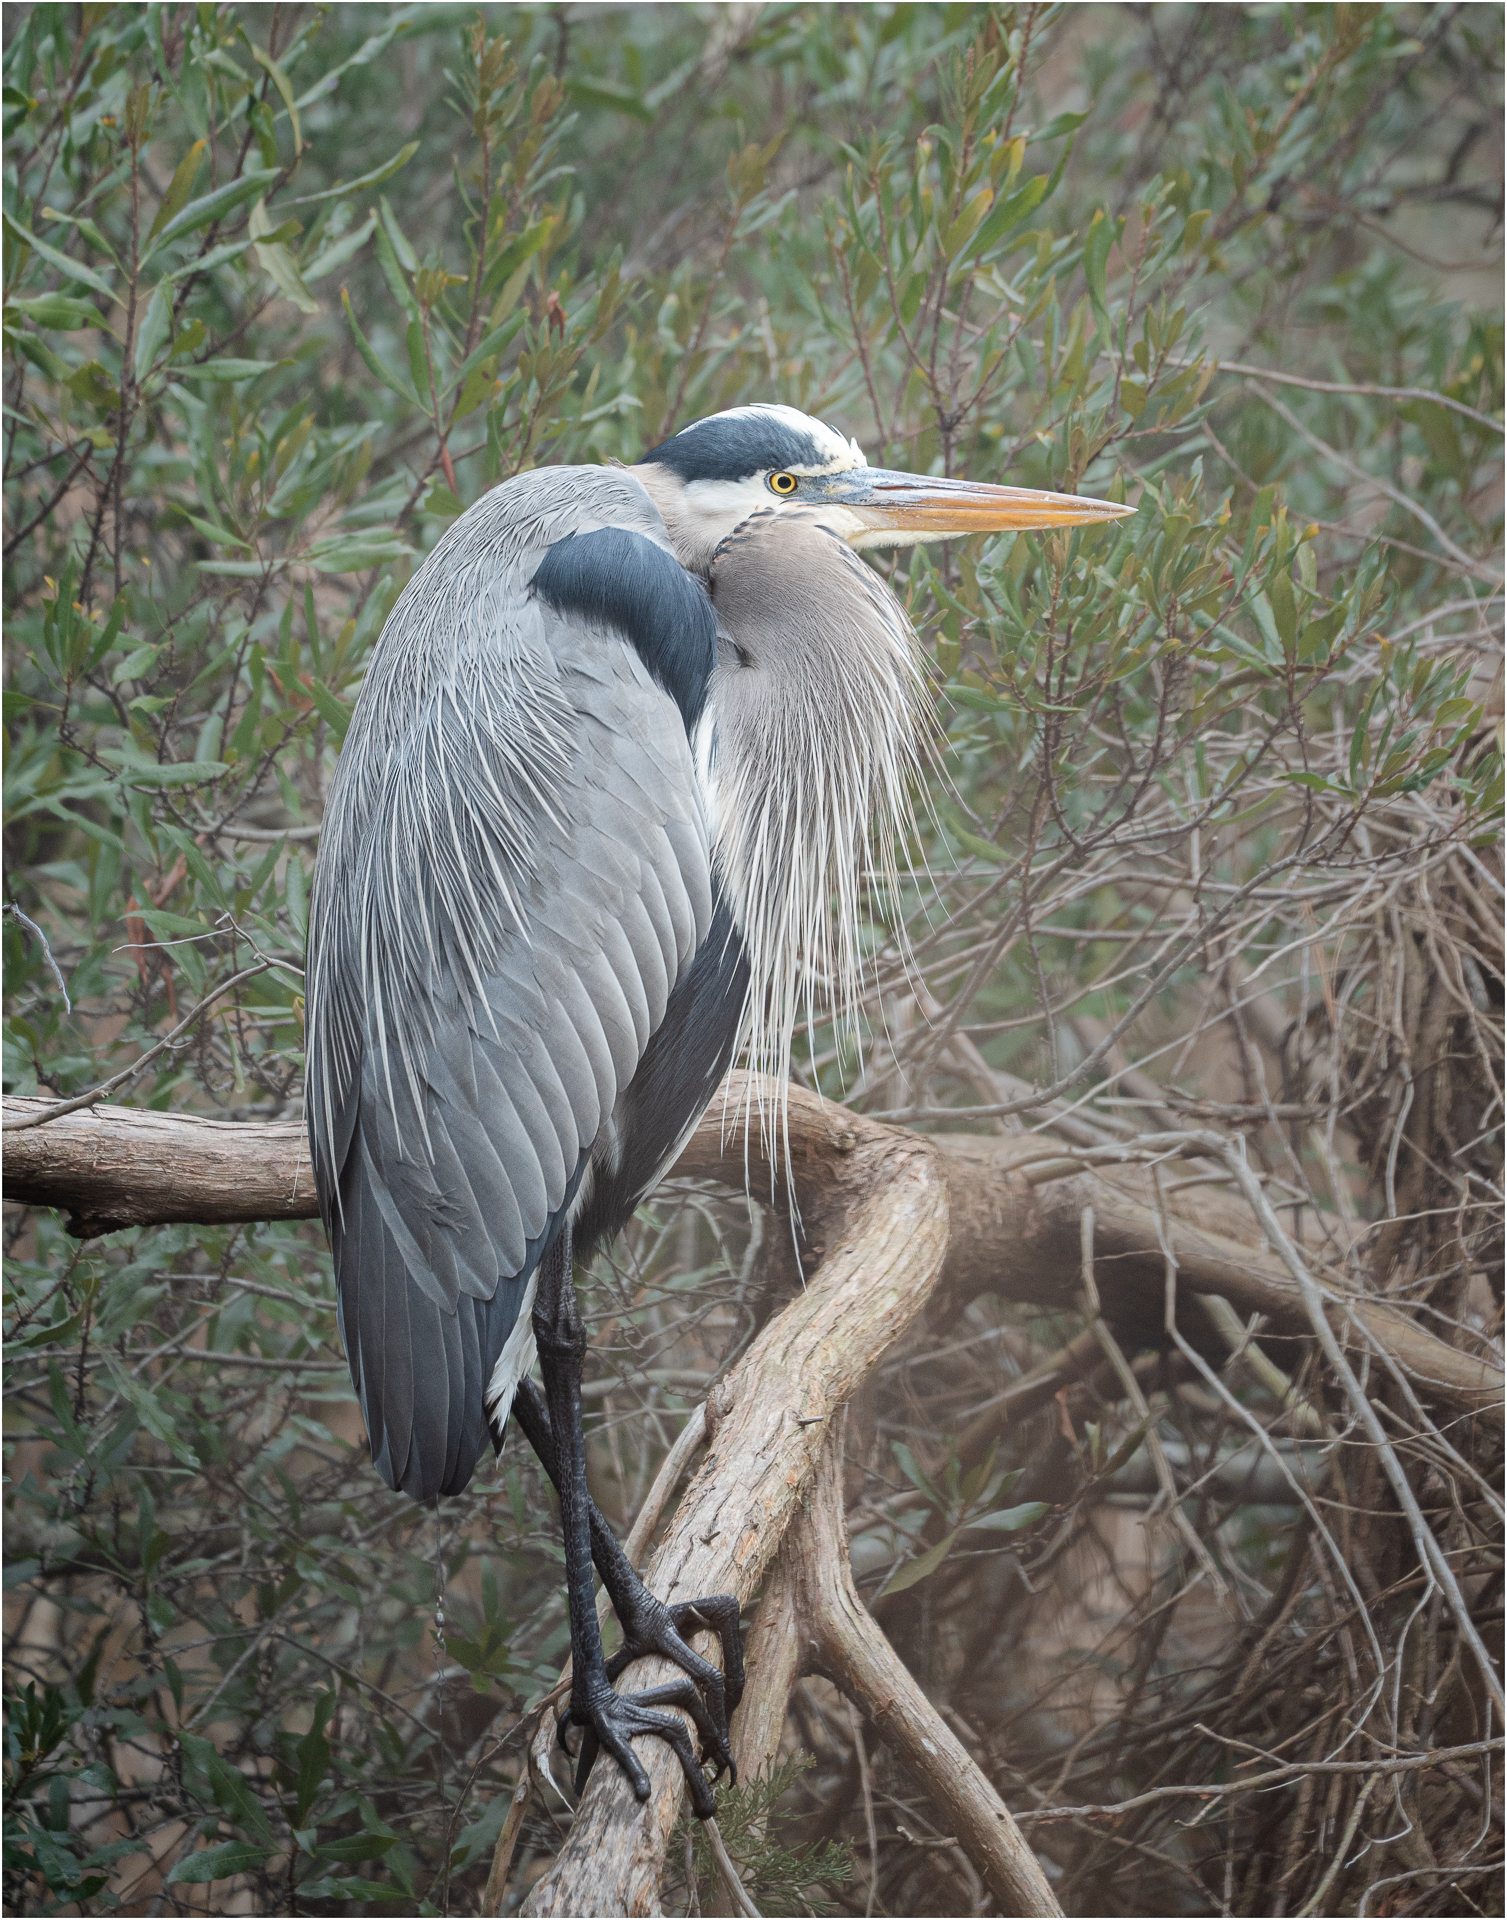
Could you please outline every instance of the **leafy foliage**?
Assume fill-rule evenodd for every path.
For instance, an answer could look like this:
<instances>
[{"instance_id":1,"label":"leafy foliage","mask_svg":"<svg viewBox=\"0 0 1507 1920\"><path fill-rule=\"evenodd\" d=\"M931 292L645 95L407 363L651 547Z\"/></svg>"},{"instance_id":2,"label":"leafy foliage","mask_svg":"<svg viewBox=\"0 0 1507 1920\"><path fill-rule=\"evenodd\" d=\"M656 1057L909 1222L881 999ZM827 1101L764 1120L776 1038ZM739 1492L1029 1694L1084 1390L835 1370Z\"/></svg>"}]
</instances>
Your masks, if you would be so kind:
<instances>
[{"instance_id":1,"label":"leafy foliage","mask_svg":"<svg viewBox=\"0 0 1507 1920\"><path fill-rule=\"evenodd\" d=\"M1125 1097L1237 1127L1292 1218L1375 1226L1360 1272L1468 1345L1496 1326L1477 1302L1498 1258L1500 956L1473 903L1498 871L1502 328L1494 281L1462 265L1500 202L1478 146L1499 105L1500 22L1447 7L1158 10L962 7L566 9L31 6L7 21L5 93L6 854L6 1087L74 1095L124 1073L111 1097L241 1119L300 1115L302 949L319 815L367 656L398 590L453 516L499 479L540 462L626 460L699 413L773 397L844 422L878 461L1134 500L1116 527L914 551L887 565L932 661L947 758L903 899L876 902L875 1044L865 1072L821 1035L799 1070L833 1096L912 1124L993 1128L1062 1095L1112 1130ZM519 1759L505 1738L523 1701L552 1679L566 1638L550 1504L538 1469L517 1449L435 1519L387 1493L372 1475L335 1335L328 1255L312 1228L161 1228L74 1241L52 1215L7 1218L7 1906L46 1911L474 1905ZM975 1302L964 1362L910 1357L881 1383L855 1538L886 1626L929 1683L988 1703L1016 1781L1053 1781L1077 1724L1009 1691L1027 1608L1010 1566L1047 1581L1092 1520L1104 1452L1040 1427L978 1438L1003 1354L1027 1368L1065 1329ZM632 1514L684 1408L779 1299L778 1238L695 1201L651 1211L597 1280L593 1469L609 1512ZM1265 1910L1267 1854L1295 1911L1325 1871L1288 1794L1280 1833L1122 1854L1096 1833L1053 1865L1076 1911L1218 1911L1240 1851L1248 1910ZM1276 1593L1326 1710L1356 1663L1305 1539L1244 1504L1200 1521L1255 1614ZM798 1904L865 1832L856 1771L808 1701L801 1732L822 1764L747 1788L723 1817L733 1852L792 1796L837 1853L749 1852L765 1911ZM1167 1759L1143 1726L1183 1711L1199 1682L1160 1648L1153 1585L1108 1730L1082 1748L1071 1792L1109 1797ZM906 1851L886 1825L880 1898L891 1911L946 1911L971 1895L940 1852ZM1405 1577L1377 1520L1387 1647L1421 1661ZM1214 1458L1221 1419L1157 1400L1167 1437ZM1415 1870L1377 1795L1369 1875ZM918 1001L888 936L905 913L926 981ZM1460 1556L1480 1547L1475 1492L1446 1523ZM1257 1696L1239 1738L1297 1740ZM1428 1685L1462 1670L1431 1616ZM1211 1744L1175 1754L1188 1776L1225 1764ZM999 1634L983 1649L959 1623L985 1610ZM1396 1668L1365 1681L1390 1713ZM520 1858L557 1844L538 1820ZM1424 1040L1452 1063L1429 1083ZM1108 1433L1137 1423L1092 1402Z\"/></svg>"}]
</instances>

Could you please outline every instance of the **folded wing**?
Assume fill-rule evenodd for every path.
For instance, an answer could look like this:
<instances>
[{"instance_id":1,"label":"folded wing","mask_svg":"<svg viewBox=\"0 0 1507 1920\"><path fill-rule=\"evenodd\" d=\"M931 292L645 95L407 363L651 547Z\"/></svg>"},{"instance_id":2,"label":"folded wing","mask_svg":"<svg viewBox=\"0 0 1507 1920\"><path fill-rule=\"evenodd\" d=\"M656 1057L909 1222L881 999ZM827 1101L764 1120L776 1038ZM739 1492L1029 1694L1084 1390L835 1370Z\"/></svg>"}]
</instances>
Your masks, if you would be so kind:
<instances>
[{"instance_id":1,"label":"folded wing","mask_svg":"<svg viewBox=\"0 0 1507 1920\"><path fill-rule=\"evenodd\" d=\"M486 1392L542 1256L591 1176L591 1159L614 1152L612 1117L712 921L707 837L682 713L611 618L563 613L527 590L535 557L527 551L437 569L432 591L395 610L374 660L327 812L310 940L310 1125L315 1171L335 1255L341 1327L378 1467L389 1484L422 1499L464 1487L487 1440Z\"/></svg>"}]
</instances>

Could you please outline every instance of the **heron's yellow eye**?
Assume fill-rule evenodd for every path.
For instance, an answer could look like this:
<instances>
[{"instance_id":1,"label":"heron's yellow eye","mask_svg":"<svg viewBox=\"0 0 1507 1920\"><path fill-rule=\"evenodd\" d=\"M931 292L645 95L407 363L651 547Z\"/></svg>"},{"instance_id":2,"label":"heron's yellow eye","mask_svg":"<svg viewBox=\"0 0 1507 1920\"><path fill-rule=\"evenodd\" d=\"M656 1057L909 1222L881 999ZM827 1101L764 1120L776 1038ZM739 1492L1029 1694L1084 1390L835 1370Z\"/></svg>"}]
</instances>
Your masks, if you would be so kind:
<instances>
[{"instance_id":1,"label":"heron's yellow eye","mask_svg":"<svg viewBox=\"0 0 1507 1920\"><path fill-rule=\"evenodd\" d=\"M778 472L769 476L768 483L771 490L780 495L788 496L797 490L798 482L795 476L786 472Z\"/></svg>"}]
</instances>

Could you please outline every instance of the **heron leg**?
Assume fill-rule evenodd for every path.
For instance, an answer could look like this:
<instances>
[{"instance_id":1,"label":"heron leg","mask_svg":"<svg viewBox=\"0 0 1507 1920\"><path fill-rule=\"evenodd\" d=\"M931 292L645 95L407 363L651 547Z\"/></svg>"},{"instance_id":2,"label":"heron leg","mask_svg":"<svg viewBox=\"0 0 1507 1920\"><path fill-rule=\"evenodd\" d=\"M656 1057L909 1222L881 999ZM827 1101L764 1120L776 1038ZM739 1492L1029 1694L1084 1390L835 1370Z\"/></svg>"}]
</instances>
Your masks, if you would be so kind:
<instances>
[{"instance_id":1,"label":"heron leg","mask_svg":"<svg viewBox=\"0 0 1507 1920\"><path fill-rule=\"evenodd\" d=\"M669 1742L685 1773L694 1812L704 1819L715 1811L715 1799L699 1765L684 1722L676 1716L650 1710L658 1704L684 1707L705 1737L714 1732L691 1679L634 1696L618 1694L609 1680L596 1616L592 1575L591 1503L587 1487L580 1390L586 1340L572 1278L571 1235L567 1224L540 1263L533 1318L553 1450L564 1541L572 1652L572 1694L560 1735L572 1721L584 1729L576 1776L577 1790L583 1788L598 1749L605 1748L620 1765L640 1802L648 1798L649 1781L629 1742L635 1734L653 1734Z\"/></svg>"},{"instance_id":2,"label":"heron leg","mask_svg":"<svg viewBox=\"0 0 1507 1920\"><path fill-rule=\"evenodd\" d=\"M712 1731L703 1751L716 1761L717 1775L727 1768L736 1785L736 1769L730 1753L728 1719L741 1698L744 1682L743 1641L738 1600L732 1595L716 1595L671 1605L661 1600L646 1587L594 1501L588 1501L592 1556L623 1630L623 1644L607 1664L608 1679L614 1681L635 1660L657 1653L680 1667L696 1683L704 1699ZM526 1378L517 1386L511 1412L558 1491L560 1471L545 1396ZM689 1646L686 1635L701 1628L716 1632L721 1645L723 1669L705 1660Z\"/></svg>"}]
</instances>

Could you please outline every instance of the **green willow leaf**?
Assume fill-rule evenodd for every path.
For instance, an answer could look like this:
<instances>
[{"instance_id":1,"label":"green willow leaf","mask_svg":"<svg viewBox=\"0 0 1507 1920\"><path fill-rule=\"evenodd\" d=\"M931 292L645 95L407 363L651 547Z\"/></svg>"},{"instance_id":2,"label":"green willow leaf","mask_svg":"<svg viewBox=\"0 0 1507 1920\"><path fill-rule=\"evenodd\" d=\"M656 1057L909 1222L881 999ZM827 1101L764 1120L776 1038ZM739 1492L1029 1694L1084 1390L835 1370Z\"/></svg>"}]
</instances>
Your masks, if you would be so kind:
<instances>
[{"instance_id":1,"label":"green willow leaf","mask_svg":"<svg viewBox=\"0 0 1507 1920\"><path fill-rule=\"evenodd\" d=\"M268 1848L237 1841L201 1849L179 1860L167 1877L167 1883L202 1885L252 1871L269 1858L270 1852Z\"/></svg>"},{"instance_id":2,"label":"green willow leaf","mask_svg":"<svg viewBox=\"0 0 1507 1920\"><path fill-rule=\"evenodd\" d=\"M247 43L253 56L271 77L288 113L294 141L295 159L303 151L303 145L300 115L289 80L280 65L271 53L257 46L248 39Z\"/></svg>"},{"instance_id":3,"label":"green willow leaf","mask_svg":"<svg viewBox=\"0 0 1507 1920\"><path fill-rule=\"evenodd\" d=\"M320 192L283 202L286 208L293 209L314 205L330 200L353 196L387 180L407 164L419 150L419 141L412 141L403 146L390 160L349 182L342 182Z\"/></svg>"},{"instance_id":4,"label":"green willow leaf","mask_svg":"<svg viewBox=\"0 0 1507 1920\"><path fill-rule=\"evenodd\" d=\"M420 402L410 386L398 376L390 372L369 344L354 315L347 288L341 287L341 300L359 353L369 372L391 391L416 409L420 409Z\"/></svg>"},{"instance_id":5,"label":"green willow leaf","mask_svg":"<svg viewBox=\"0 0 1507 1920\"><path fill-rule=\"evenodd\" d=\"M50 294L34 297L8 299L4 307L7 320L13 315L19 315L41 328L59 331L72 331L106 325L98 309L87 302L73 299L61 294Z\"/></svg>"},{"instance_id":6,"label":"green willow leaf","mask_svg":"<svg viewBox=\"0 0 1507 1920\"><path fill-rule=\"evenodd\" d=\"M204 226L216 222L246 203L259 197L281 176L281 168L263 168L253 170L198 199L190 202L167 224L145 250L142 257L143 266L160 249L187 237Z\"/></svg>"},{"instance_id":7,"label":"green willow leaf","mask_svg":"<svg viewBox=\"0 0 1507 1920\"><path fill-rule=\"evenodd\" d=\"M337 745L343 742L353 711L343 703L319 679L311 681L310 690L315 706L326 721L335 737Z\"/></svg>"},{"instance_id":8,"label":"green willow leaf","mask_svg":"<svg viewBox=\"0 0 1507 1920\"><path fill-rule=\"evenodd\" d=\"M251 211L247 228L256 239L255 251L258 263L284 295L305 314L320 312L319 303L309 291L289 250L272 238L273 228L263 200L258 200Z\"/></svg>"},{"instance_id":9,"label":"green willow leaf","mask_svg":"<svg viewBox=\"0 0 1507 1920\"><path fill-rule=\"evenodd\" d=\"M371 214L364 223L332 242L301 267L304 283L316 281L334 270L358 253L371 237L376 225L376 215Z\"/></svg>"},{"instance_id":10,"label":"green willow leaf","mask_svg":"<svg viewBox=\"0 0 1507 1920\"><path fill-rule=\"evenodd\" d=\"M655 118L654 110L643 97L622 86L599 80L573 79L567 82L566 93L577 105L620 113L646 124L652 124Z\"/></svg>"},{"instance_id":11,"label":"green willow leaf","mask_svg":"<svg viewBox=\"0 0 1507 1920\"><path fill-rule=\"evenodd\" d=\"M146 1431L168 1448L177 1460L189 1468L197 1469L200 1464L197 1454L179 1434L173 1417L157 1400L147 1386L132 1376L113 1354L105 1354L103 1358L106 1369L118 1393L129 1403Z\"/></svg>"},{"instance_id":12,"label":"green willow leaf","mask_svg":"<svg viewBox=\"0 0 1507 1920\"><path fill-rule=\"evenodd\" d=\"M388 1852L396 1843L398 1836L373 1833L363 1833L319 1843L316 1850L316 1860L348 1864L379 1858Z\"/></svg>"},{"instance_id":13,"label":"green willow leaf","mask_svg":"<svg viewBox=\"0 0 1507 1920\"><path fill-rule=\"evenodd\" d=\"M197 363L178 364L172 369L173 379L197 379L212 382L234 382L253 379L279 368L296 364L290 359L275 361L262 361L225 357Z\"/></svg>"},{"instance_id":14,"label":"green willow leaf","mask_svg":"<svg viewBox=\"0 0 1507 1920\"><path fill-rule=\"evenodd\" d=\"M1048 1504L1040 1501L1029 1501L1007 1509L1003 1509L964 1523L963 1531L975 1530L1014 1531L1029 1525L1050 1510Z\"/></svg>"},{"instance_id":15,"label":"green willow leaf","mask_svg":"<svg viewBox=\"0 0 1507 1920\"><path fill-rule=\"evenodd\" d=\"M914 1560L905 1564L889 1579L876 1597L876 1601L909 1589L928 1577L942 1564L957 1539L959 1529L954 1529L941 1541Z\"/></svg>"},{"instance_id":16,"label":"green willow leaf","mask_svg":"<svg viewBox=\"0 0 1507 1920\"><path fill-rule=\"evenodd\" d=\"M133 372L138 385L144 380L169 336L172 316L172 305L165 283L158 283L151 295L140 321L133 355Z\"/></svg>"},{"instance_id":17,"label":"green willow leaf","mask_svg":"<svg viewBox=\"0 0 1507 1920\"><path fill-rule=\"evenodd\" d=\"M187 202L199 170L207 144L206 139L200 139L193 144L178 165L147 235L148 247L154 241L163 228L181 212Z\"/></svg>"},{"instance_id":18,"label":"green willow leaf","mask_svg":"<svg viewBox=\"0 0 1507 1920\"><path fill-rule=\"evenodd\" d=\"M29 248L42 260L69 278L109 297L114 297L108 281L97 271L49 246L16 222L8 213L3 216L4 229L14 241Z\"/></svg>"}]
</instances>

